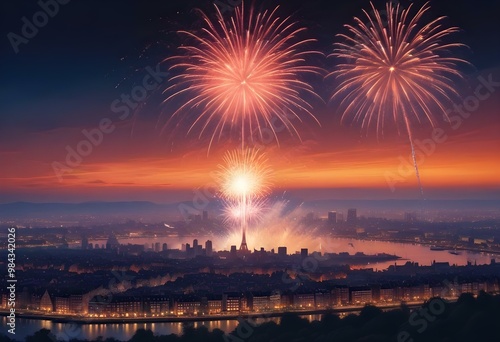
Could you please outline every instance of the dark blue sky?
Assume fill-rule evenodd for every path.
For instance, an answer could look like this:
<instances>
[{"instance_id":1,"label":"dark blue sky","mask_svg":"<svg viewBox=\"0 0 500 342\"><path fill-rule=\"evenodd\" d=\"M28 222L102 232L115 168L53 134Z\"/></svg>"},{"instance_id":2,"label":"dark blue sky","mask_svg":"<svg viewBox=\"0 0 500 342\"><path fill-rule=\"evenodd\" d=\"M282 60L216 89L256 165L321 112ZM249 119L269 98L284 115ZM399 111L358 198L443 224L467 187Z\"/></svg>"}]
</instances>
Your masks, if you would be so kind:
<instances>
[{"instance_id":1,"label":"dark blue sky","mask_svg":"<svg viewBox=\"0 0 500 342\"><path fill-rule=\"evenodd\" d=\"M16 126L26 129L43 130L66 125L82 125L95 119L88 115L67 115L68 109L76 106L86 113L99 110L120 93L114 87L124 78L133 78L136 70L156 63L165 57L172 54L181 41L175 32L180 29L195 29L202 24L193 9L200 8L210 13L213 2L204 0L190 1L89 0L83 1L74 0L60 6L59 13L47 23L29 43L19 45L19 53L15 54L7 37L8 32L19 34L22 26L21 17L31 18L40 8L36 1L22 1L4 1L1 5L0 31L2 35L0 73L0 133L8 132ZM498 8L500 1L485 0L431 1L433 16L448 15L450 25L459 26L463 30L459 37L472 51L464 53L479 70L497 66L500 61L500 24ZM301 23L309 28L311 36L319 39L318 48L328 54L337 33L342 31L342 24L351 22L354 15L361 15L360 10L370 5L366 0L346 1L311 0L303 1L291 0L283 1L256 1L257 6L265 5L268 9L281 2L283 15L293 14ZM376 0L377 6L383 6L383 2ZM418 5L424 1L414 1ZM410 2L402 1L403 6Z\"/></svg>"}]
</instances>

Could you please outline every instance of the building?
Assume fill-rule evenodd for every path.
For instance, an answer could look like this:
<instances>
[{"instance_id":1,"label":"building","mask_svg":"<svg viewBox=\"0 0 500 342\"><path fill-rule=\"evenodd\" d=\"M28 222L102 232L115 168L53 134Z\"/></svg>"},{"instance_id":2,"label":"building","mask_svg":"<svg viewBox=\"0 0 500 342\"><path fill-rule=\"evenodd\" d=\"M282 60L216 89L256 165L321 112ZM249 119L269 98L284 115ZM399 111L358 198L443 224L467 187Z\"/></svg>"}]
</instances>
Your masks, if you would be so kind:
<instances>
[{"instance_id":1,"label":"building","mask_svg":"<svg viewBox=\"0 0 500 342\"><path fill-rule=\"evenodd\" d=\"M395 289L391 288L382 287L380 290L380 294L379 301L382 302L392 302L394 299L394 290Z\"/></svg>"},{"instance_id":2,"label":"building","mask_svg":"<svg viewBox=\"0 0 500 342\"><path fill-rule=\"evenodd\" d=\"M242 296L238 294L224 294L222 297L222 311L231 313L232 312L238 312L241 310L242 304L241 302Z\"/></svg>"},{"instance_id":3,"label":"building","mask_svg":"<svg viewBox=\"0 0 500 342\"><path fill-rule=\"evenodd\" d=\"M278 247L278 256L281 257L286 257L287 255L287 247L281 246L283 247Z\"/></svg>"},{"instance_id":4,"label":"building","mask_svg":"<svg viewBox=\"0 0 500 342\"><path fill-rule=\"evenodd\" d=\"M55 309L56 313L61 314L66 314L70 313L70 299L67 297L56 297L55 300Z\"/></svg>"},{"instance_id":5,"label":"building","mask_svg":"<svg viewBox=\"0 0 500 342\"><path fill-rule=\"evenodd\" d=\"M207 256L211 256L213 252L212 242L211 240L207 240L205 243L205 252Z\"/></svg>"},{"instance_id":6,"label":"building","mask_svg":"<svg viewBox=\"0 0 500 342\"><path fill-rule=\"evenodd\" d=\"M203 221L208 221L208 211L203 211L202 213L202 217Z\"/></svg>"},{"instance_id":7,"label":"building","mask_svg":"<svg viewBox=\"0 0 500 342\"><path fill-rule=\"evenodd\" d=\"M83 301L83 296L81 295L71 295L69 298L69 311L70 313L79 314L83 313L88 310L84 310Z\"/></svg>"},{"instance_id":8,"label":"building","mask_svg":"<svg viewBox=\"0 0 500 342\"><path fill-rule=\"evenodd\" d=\"M333 289L331 293L332 300L332 304L335 305L344 305L348 304L350 299L350 295L349 288L347 287L340 287Z\"/></svg>"},{"instance_id":9,"label":"building","mask_svg":"<svg viewBox=\"0 0 500 342\"><path fill-rule=\"evenodd\" d=\"M154 246L154 251L156 252L160 252L160 242L156 242Z\"/></svg>"},{"instance_id":10,"label":"building","mask_svg":"<svg viewBox=\"0 0 500 342\"><path fill-rule=\"evenodd\" d=\"M281 294L278 292L271 294L269 298L270 300L270 308L276 310L281 309Z\"/></svg>"},{"instance_id":11,"label":"building","mask_svg":"<svg viewBox=\"0 0 500 342\"><path fill-rule=\"evenodd\" d=\"M315 307L318 309L323 309L331 307L332 303L331 302L331 297L330 293L329 293L318 292L314 294L315 302Z\"/></svg>"},{"instance_id":12,"label":"building","mask_svg":"<svg viewBox=\"0 0 500 342\"><path fill-rule=\"evenodd\" d=\"M54 311L54 307L52 299L49 294L47 290L46 290L42 297L40 301L40 310L50 312Z\"/></svg>"},{"instance_id":13,"label":"building","mask_svg":"<svg viewBox=\"0 0 500 342\"><path fill-rule=\"evenodd\" d=\"M347 223L353 224L356 223L357 219L357 209L353 208L349 209L348 208L347 219Z\"/></svg>"},{"instance_id":14,"label":"building","mask_svg":"<svg viewBox=\"0 0 500 342\"><path fill-rule=\"evenodd\" d=\"M372 289L364 288L357 288L355 289L351 289L350 294L350 300L351 304L362 304L371 303L373 300L372 293Z\"/></svg>"},{"instance_id":15,"label":"building","mask_svg":"<svg viewBox=\"0 0 500 342\"><path fill-rule=\"evenodd\" d=\"M257 312L262 311L266 311L270 309L271 307L270 295L257 295L252 297L252 310Z\"/></svg>"},{"instance_id":16,"label":"building","mask_svg":"<svg viewBox=\"0 0 500 342\"><path fill-rule=\"evenodd\" d=\"M106 317L133 317L143 313L143 309L140 297L130 296L112 296L114 297L94 296L89 302L89 307L88 312L91 316Z\"/></svg>"},{"instance_id":17,"label":"building","mask_svg":"<svg viewBox=\"0 0 500 342\"><path fill-rule=\"evenodd\" d=\"M315 307L315 295L313 294L294 294L293 299L293 307L297 309L304 309L311 308L311 309Z\"/></svg>"},{"instance_id":18,"label":"building","mask_svg":"<svg viewBox=\"0 0 500 342\"><path fill-rule=\"evenodd\" d=\"M193 241L193 245L192 250L193 256L197 256L202 255L203 249L202 245L201 245L197 239L194 239Z\"/></svg>"},{"instance_id":19,"label":"building","mask_svg":"<svg viewBox=\"0 0 500 342\"><path fill-rule=\"evenodd\" d=\"M396 287L394 290L394 296L395 300L406 301L412 300L411 299L411 289L408 287Z\"/></svg>"},{"instance_id":20,"label":"building","mask_svg":"<svg viewBox=\"0 0 500 342\"><path fill-rule=\"evenodd\" d=\"M106 249L109 250L115 250L119 248L120 246L119 242L114 234L110 234L106 243Z\"/></svg>"},{"instance_id":21,"label":"building","mask_svg":"<svg viewBox=\"0 0 500 342\"><path fill-rule=\"evenodd\" d=\"M148 296L142 298L142 308L141 312L148 315L157 316L163 315L169 312L170 306L169 298L165 296Z\"/></svg>"},{"instance_id":22,"label":"building","mask_svg":"<svg viewBox=\"0 0 500 342\"><path fill-rule=\"evenodd\" d=\"M306 248L302 248L301 251L301 257L303 258L307 258L308 256L308 249Z\"/></svg>"},{"instance_id":23,"label":"building","mask_svg":"<svg viewBox=\"0 0 500 342\"><path fill-rule=\"evenodd\" d=\"M328 214L328 223L331 225L333 225L337 223L337 212L335 211L330 211Z\"/></svg>"},{"instance_id":24,"label":"building","mask_svg":"<svg viewBox=\"0 0 500 342\"><path fill-rule=\"evenodd\" d=\"M207 305L206 303L207 308L206 310L208 314L220 314L222 311L222 299L220 298L209 298L211 299L207 299Z\"/></svg>"},{"instance_id":25,"label":"building","mask_svg":"<svg viewBox=\"0 0 500 342\"><path fill-rule=\"evenodd\" d=\"M89 246L88 238L85 236L82 237L81 248L82 250L86 250L90 247Z\"/></svg>"},{"instance_id":26,"label":"building","mask_svg":"<svg viewBox=\"0 0 500 342\"><path fill-rule=\"evenodd\" d=\"M162 251L165 252L166 252L168 248L167 243L163 243L162 247Z\"/></svg>"},{"instance_id":27,"label":"building","mask_svg":"<svg viewBox=\"0 0 500 342\"><path fill-rule=\"evenodd\" d=\"M1 305L0 307L6 309L8 305L8 297L7 293L2 293L1 296Z\"/></svg>"},{"instance_id":28,"label":"building","mask_svg":"<svg viewBox=\"0 0 500 342\"><path fill-rule=\"evenodd\" d=\"M109 306L109 313L118 315L125 316L137 315L141 313L142 306L139 298L131 296L119 296L113 298Z\"/></svg>"}]
</instances>

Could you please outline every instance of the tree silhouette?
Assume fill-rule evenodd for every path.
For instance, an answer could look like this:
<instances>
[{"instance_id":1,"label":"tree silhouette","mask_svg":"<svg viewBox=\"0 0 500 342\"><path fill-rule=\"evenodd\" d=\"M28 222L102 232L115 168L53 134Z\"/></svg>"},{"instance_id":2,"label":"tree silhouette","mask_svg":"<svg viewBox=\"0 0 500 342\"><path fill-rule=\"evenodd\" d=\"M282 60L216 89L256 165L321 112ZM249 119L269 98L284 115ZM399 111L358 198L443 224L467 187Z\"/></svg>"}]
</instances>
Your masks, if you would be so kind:
<instances>
[{"instance_id":1,"label":"tree silhouette","mask_svg":"<svg viewBox=\"0 0 500 342\"><path fill-rule=\"evenodd\" d=\"M139 329L138 329L134 335L129 341L130 342L155 342L155 338L153 333L151 330Z\"/></svg>"},{"instance_id":2,"label":"tree silhouette","mask_svg":"<svg viewBox=\"0 0 500 342\"><path fill-rule=\"evenodd\" d=\"M56 341L56 337L52 334L50 330L44 328L36 332L32 336L28 336L25 341L28 342L52 342Z\"/></svg>"}]
</instances>

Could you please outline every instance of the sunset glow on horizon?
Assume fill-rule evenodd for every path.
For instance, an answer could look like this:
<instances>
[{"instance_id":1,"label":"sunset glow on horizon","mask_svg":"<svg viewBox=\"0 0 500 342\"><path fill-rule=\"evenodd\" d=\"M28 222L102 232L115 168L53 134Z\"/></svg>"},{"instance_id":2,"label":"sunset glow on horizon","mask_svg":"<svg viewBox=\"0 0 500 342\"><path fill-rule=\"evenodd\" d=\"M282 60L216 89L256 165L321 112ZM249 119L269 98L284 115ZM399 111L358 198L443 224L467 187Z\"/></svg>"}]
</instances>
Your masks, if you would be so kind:
<instances>
[{"instance_id":1,"label":"sunset glow on horizon","mask_svg":"<svg viewBox=\"0 0 500 342\"><path fill-rule=\"evenodd\" d=\"M190 68L208 59L211 52L200 53L195 42L187 41L186 34L173 37L168 48L162 46L160 63L156 67L149 60L144 68L136 68L129 81L125 73L108 81L83 80L73 86L64 79L51 81L47 76L36 83L19 80L11 88L21 94L23 85L51 89L47 92L27 94L26 100L15 96L4 99L9 117L0 128L1 185L0 202L26 201L45 202L79 202L93 200L146 200L158 202L173 202L191 197L194 190L216 187L214 175L226 151L241 147L257 149L265 154L272 172L273 194L294 191L314 198L315 189L323 189L322 197L341 198L421 198L405 129L388 122L383 135L362 128L359 122L342 122L342 101L353 101L352 97L329 99L342 81L313 75L317 70L332 71L339 65L325 57L332 49L335 34L342 32L342 24L351 22L360 9L347 11L331 33L332 41L320 41L317 32L299 17L291 16L285 5L268 13L291 25L289 35L278 39L272 21L268 17L260 18L270 25L268 32L262 32L248 23L259 37L275 37L278 46L270 47L257 40L240 38L246 31L240 27L246 21L236 22L238 30L231 32L231 26L204 27L218 18L242 13L215 13L212 5L205 16L199 16L197 24L206 29L205 34L227 28L226 34L237 44L254 46L256 56L269 56L267 65L253 87L245 83L245 91L230 92L233 82L225 83L224 91L218 93L211 83L204 83L188 93L192 95L200 90L203 98L187 103L175 96L165 103L170 94L164 93L178 77L175 63L188 68L185 88L206 72L211 78L232 77L221 69L199 68L193 75ZM498 118L500 79L500 66L495 62L477 61L477 56L460 56L478 67L463 67L464 79L452 86L459 96L450 98L453 102L435 113L434 127L427 121L410 115L415 154L426 198L500 198L500 122ZM151 80L159 82L146 96L147 100L130 103L126 102L141 83L152 87ZM218 118L207 112L210 101L207 90L219 100L211 110L220 109L223 120L229 127L218 126ZM235 66L242 58L249 74L255 65L241 48L230 61ZM202 114L213 119L212 126L192 125ZM190 58L185 66L178 48L189 44ZM255 121L263 94L267 103L261 121ZM174 115L176 121L165 130L160 119ZM438 19L440 11L437 2L428 9L430 16ZM295 35L304 30L308 45L297 44ZM179 24L174 32L194 32L192 38L200 32ZM242 106L250 89L255 92L252 105ZM279 66L289 53L294 58L288 69ZM291 92L275 104L273 92ZM324 100L310 102L300 96L317 95ZM246 126L246 133L242 134L242 128L231 130L233 124ZM463 43L478 50L469 36ZM229 42L213 37L224 49ZM186 109L185 117L175 116L180 108ZM284 50L284 55L274 56L274 48ZM226 94L232 94L235 103L225 101ZM292 119L286 115L285 110L294 110ZM302 60L304 54L311 59L311 65ZM226 58L218 49L217 61ZM442 109L449 115L448 119L443 118ZM134 64L126 60L126 69Z\"/></svg>"},{"instance_id":2,"label":"sunset glow on horizon","mask_svg":"<svg viewBox=\"0 0 500 342\"><path fill-rule=\"evenodd\" d=\"M0 153L6 162L0 171L4 196L2 202L40 198L40 193L48 201L68 200L76 203L82 198L106 199L119 198L121 193L134 192L140 193L139 198L159 201L158 192L163 192L165 201L176 200L167 193L183 191L189 194L195 189L214 184L213 173L217 168L225 149L222 144L217 145L208 158L202 141L197 149L165 151L165 145L142 141L140 136L130 135L129 127L124 126L105 138L108 139L77 167L64 174L60 183L50 164L55 160L62 160L66 155L64 148L66 141L74 141L79 131L75 129L42 133L46 142L44 148L27 138L16 147L2 146ZM356 136L353 128L336 125L337 136L318 129L319 133L325 135L321 140L306 140L302 146L292 145L279 148L272 145L264 146L272 169L274 187L278 189L339 188L375 189L386 198L399 197L398 189L415 189L414 198L418 196L418 188L405 138L394 136L378 140L372 137ZM432 147L417 145L417 151L429 148L419 156L425 188L471 188L491 190L500 188L500 160L493 150L500 150L499 124L484 122L478 116L470 118L469 124L477 127L471 132L462 127L457 130L445 126L447 140ZM391 193L386 178L389 173L396 179L396 191ZM131 151L123 146L126 142L139 144L136 151ZM432 134L432 128L418 135L422 142Z\"/></svg>"}]
</instances>

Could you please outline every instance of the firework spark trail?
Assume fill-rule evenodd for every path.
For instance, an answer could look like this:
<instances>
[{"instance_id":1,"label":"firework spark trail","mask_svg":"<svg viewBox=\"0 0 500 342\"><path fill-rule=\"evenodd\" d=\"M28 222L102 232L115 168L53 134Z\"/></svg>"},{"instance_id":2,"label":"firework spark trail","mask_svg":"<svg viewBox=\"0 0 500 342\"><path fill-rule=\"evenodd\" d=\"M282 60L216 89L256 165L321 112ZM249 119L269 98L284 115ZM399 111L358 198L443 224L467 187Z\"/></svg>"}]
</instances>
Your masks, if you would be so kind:
<instances>
[{"instance_id":1,"label":"firework spark trail","mask_svg":"<svg viewBox=\"0 0 500 342\"><path fill-rule=\"evenodd\" d=\"M416 158L416 154L414 146L412 133L408 119L405 116L405 123L408 134L411 149L411 153L415 171L416 176L420 192L422 198L424 198L424 194L423 187L421 182L420 173L418 168L418 164Z\"/></svg>"},{"instance_id":2,"label":"firework spark trail","mask_svg":"<svg viewBox=\"0 0 500 342\"><path fill-rule=\"evenodd\" d=\"M448 36L459 31L457 27L443 28L444 17L440 17L422 26L420 22L430 8L428 2L411 17L412 4L406 9L402 9L399 4L386 3L387 22L383 21L380 11L376 10L372 2L373 15L363 11L368 21L367 25L360 18L354 18L355 25L345 25L351 35L343 34L337 35L346 41L335 44L336 48L331 56L348 60L338 65L338 69L330 74L338 78L341 82L331 99L343 96L341 106L345 108L342 121L348 116L353 116L355 121L361 120L363 130L375 123L378 135L382 130L388 114L398 126L402 122L410 140L414 166L422 197L423 193L415 152L411 124L412 118L420 122L425 119L435 126L433 111L441 112L447 118L447 113L444 104L451 101L451 96L458 96L453 83L453 78L460 78L461 74L457 69L458 64L467 62L462 59L448 55L450 49L465 46L459 43L442 43Z\"/></svg>"},{"instance_id":3,"label":"firework spark trail","mask_svg":"<svg viewBox=\"0 0 500 342\"><path fill-rule=\"evenodd\" d=\"M164 101L186 96L190 96L186 102L175 111L165 125L181 116L193 111L199 113L189 129L188 134L197 126L201 127L199 138L208 130L212 130L208 151L216 137L220 138L226 127L232 128L239 127L243 148L247 131L262 134L263 124L271 128L278 144L278 138L271 121L275 115L293 136L301 137L290 119L295 118L302 121L299 113L306 113L317 121L311 112L312 106L304 98L304 92L318 98L311 85L298 78L310 74L319 74L322 69L305 64L306 58L319 52L305 49L306 45L316 40L297 38L305 30L289 18L282 19L277 16L278 7L271 11L257 13L252 9L246 14L243 2L235 11L233 16L227 24L216 5L217 22L213 22L202 12L205 25L200 35L184 31L180 32L195 42L180 47L184 54L165 59L174 63L170 70L174 71L178 70L179 74L170 79L175 83L164 91L172 94Z\"/></svg>"}]
</instances>

